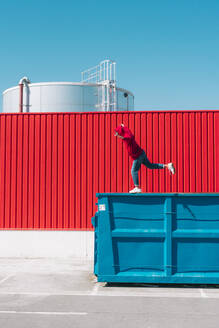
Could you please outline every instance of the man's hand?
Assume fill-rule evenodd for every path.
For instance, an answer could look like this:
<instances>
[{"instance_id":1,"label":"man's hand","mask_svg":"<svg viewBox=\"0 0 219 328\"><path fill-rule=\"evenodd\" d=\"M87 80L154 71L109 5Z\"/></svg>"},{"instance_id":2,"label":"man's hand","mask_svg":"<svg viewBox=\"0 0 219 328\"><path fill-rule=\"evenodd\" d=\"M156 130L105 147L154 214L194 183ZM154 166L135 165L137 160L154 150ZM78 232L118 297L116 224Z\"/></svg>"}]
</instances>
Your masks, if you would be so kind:
<instances>
[{"instance_id":1,"label":"man's hand","mask_svg":"<svg viewBox=\"0 0 219 328\"><path fill-rule=\"evenodd\" d=\"M124 127L124 125L125 124L121 123L121 127Z\"/></svg>"}]
</instances>

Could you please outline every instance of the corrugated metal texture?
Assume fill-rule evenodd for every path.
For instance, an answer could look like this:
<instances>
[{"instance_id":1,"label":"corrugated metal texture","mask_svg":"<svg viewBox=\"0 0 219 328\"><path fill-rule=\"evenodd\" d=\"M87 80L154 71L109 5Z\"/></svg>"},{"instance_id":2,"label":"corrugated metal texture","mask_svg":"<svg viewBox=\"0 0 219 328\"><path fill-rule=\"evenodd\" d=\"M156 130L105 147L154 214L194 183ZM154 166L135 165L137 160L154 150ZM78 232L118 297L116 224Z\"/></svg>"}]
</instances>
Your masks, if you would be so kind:
<instances>
[{"instance_id":1,"label":"corrugated metal texture","mask_svg":"<svg viewBox=\"0 0 219 328\"><path fill-rule=\"evenodd\" d=\"M97 195L98 199L98 211L92 219L95 230L94 272L100 282L141 283L210 283L214 284L219 283L219 207L219 193L146 193L135 195L124 193L102 193Z\"/></svg>"},{"instance_id":2,"label":"corrugated metal texture","mask_svg":"<svg viewBox=\"0 0 219 328\"><path fill-rule=\"evenodd\" d=\"M137 141L145 150L150 160L154 162L166 162L173 161L176 167L176 176L170 176L168 170L150 170L142 167L140 173L140 179L143 192L219 192L219 111L179 112L140 112L106 113L2 114L0 116L0 229L92 229L91 218L95 212L96 192L126 192L133 186L130 172L132 163L121 140L114 137L114 128L122 122L128 126L135 135Z\"/></svg>"}]
</instances>

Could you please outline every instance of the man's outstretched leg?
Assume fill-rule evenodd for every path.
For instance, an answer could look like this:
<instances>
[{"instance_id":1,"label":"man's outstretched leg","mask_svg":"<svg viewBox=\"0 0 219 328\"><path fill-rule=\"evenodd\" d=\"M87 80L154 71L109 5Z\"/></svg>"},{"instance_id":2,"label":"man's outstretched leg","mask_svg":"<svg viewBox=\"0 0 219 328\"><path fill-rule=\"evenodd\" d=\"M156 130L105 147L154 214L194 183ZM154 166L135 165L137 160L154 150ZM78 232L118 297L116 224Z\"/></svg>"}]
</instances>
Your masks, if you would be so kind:
<instances>
[{"instance_id":1,"label":"man's outstretched leg","mask_svg":"<svg viewBox=\"0 0 219 328\"><path fill-rule=\"evenodd\" d=\"M171 174L175 174L175 169L173 163L169 162L171 163L165 164L159 164L151 163L147 157L144 151L142 154L143 157L142 162L146 167L147 167L151 169L159 169L168 168L168 169Z\"/></svg>"},{"instance_id":2,"label":"man's outstretched leg","mask_svg":"<svg viewBox=\"0 0 219 328\"><path fill-rule=\"evenodd\" d=\"M135 160L133 162L131 173L135 187L134 189L129 192L132 193L141 193L141 189L139 183L138 172L141 166L141 164L143 164L147 167L151 169L160 169L169 168L167 169L171 172L169 173L175 174L175 169L173 165L173 163L163 164L159 164L151 163L148 159L144 151L143 151L141 155Z\"/></svg>"}]
</instances>

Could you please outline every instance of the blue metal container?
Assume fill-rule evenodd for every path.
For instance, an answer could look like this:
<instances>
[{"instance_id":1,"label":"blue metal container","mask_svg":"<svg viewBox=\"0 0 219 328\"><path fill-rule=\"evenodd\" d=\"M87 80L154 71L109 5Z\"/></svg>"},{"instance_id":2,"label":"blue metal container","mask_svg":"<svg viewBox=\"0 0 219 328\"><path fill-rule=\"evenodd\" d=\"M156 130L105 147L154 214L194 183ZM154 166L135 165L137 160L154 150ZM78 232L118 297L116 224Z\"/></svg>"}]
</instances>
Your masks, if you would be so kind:
<instances>
[{"instance_id":1,"label":"blue metal container","mask_svg":"<svg viewBox=\"0 0 219 328\"><path fill-rule=\"evenodd\" d=\"M95 247L94 272L97 276L99 281L132 283L192 283L219 284L219 194L154 194L149 193L133 195L134 194L102 193L97 195L98 199L98 211L92 221L95 231Z\"/></svg>"}]
</instances>

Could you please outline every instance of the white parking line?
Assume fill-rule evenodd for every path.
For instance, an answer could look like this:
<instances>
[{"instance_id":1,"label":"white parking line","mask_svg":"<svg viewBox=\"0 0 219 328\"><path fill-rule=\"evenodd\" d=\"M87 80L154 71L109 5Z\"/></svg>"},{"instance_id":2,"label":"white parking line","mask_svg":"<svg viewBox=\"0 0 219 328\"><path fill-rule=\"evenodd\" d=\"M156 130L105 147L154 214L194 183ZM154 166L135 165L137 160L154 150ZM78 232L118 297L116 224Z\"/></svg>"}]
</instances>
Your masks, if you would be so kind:
<instances>
[{"instance_id":1,"label":"white parking line","mask_svg":"<svg viewBox=\"0 0 219 328\"><path fill-rule=\"evenodd\" d=\"M14 274L13 274L11 275L10 275L1 280L0 279L0 284L4 283L5 281L14 276Z\"/></svg>"},{"instance_id":2,"label":"white parking line","mask_svg":"<svg viewBox=\"0 0 219 328\"><path fill-rule=\"evenodd\" d=\"M96 296L98 292L99 288L99 286L97 282L94 286L93 291L92 289L91 295Z\"/></svg>"},{"instance_id":3,"label":"white parking line","mask_svg":"<svg viewBox=\"0 0 219 328\"><path fill-rule=\"evenodd\" d=\"M203 289L200 289L200 293L202 298L208 298L208 295L205 293Z\"/></svg>"},{"instance_id":4,"label":"white parking line","mask_svg":"<svg viewBox=\"0 0 219 328\"><path fill-rule=\"evenodd\" d=\"M89 314L86 312L35 312L19 311L0 311L0 314L29 314L33 315L31 314L38 315L64 315L62 316L67 315L79 315L81 316Z\"/></svg>"},{"instance_id":5,"label":"white parking line","mask_svg":"<svg viewBox=\"0 0 219 328\"><path fill-rule=\"evenodd\" d=\"M11 292L13 291L8 292L0 291L0 297L4 295L14 295L27 296L38 297L45 296L49 297L56 296L80 296L109 297L131 297L154 298L199 298L203 297L212 298L219 298L219 293L215 293L210 295L204 294L207 296L202 296L200 290L198 289L194 291L177 291L173 292L163 291L146 291L138 292L133 290L129 291L116 291L110 290L104 291L97 287L90 291L85 291L83 292L79 291L65 292L67 291L59 292L53 292L55 293L49 292L23 292L19 291Z\"/></svg>"}]
</instances>

